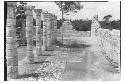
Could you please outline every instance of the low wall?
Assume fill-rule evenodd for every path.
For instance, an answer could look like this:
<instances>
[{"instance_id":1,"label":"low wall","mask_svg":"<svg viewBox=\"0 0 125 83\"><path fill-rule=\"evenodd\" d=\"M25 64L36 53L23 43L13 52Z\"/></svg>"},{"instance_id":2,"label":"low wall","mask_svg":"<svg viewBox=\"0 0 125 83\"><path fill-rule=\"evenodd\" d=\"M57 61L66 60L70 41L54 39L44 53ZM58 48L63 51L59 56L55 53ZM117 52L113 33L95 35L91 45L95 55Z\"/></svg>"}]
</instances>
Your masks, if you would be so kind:
<instances>
[{"instance_id":1,"label":"low wall","mask_svg":"<svg viewBox=\"0 0 125 83\"><path fill-rule=\"evenodd\" d=\"M97 37L98 37L100 42L99 43L102 50L103 55L107 56L113 60L115 62L121 63L120 62L120 31L118 30L113 30L111 31L107 29L103 29L99 28L97 31Z\"/></svg>"}]
</instances>

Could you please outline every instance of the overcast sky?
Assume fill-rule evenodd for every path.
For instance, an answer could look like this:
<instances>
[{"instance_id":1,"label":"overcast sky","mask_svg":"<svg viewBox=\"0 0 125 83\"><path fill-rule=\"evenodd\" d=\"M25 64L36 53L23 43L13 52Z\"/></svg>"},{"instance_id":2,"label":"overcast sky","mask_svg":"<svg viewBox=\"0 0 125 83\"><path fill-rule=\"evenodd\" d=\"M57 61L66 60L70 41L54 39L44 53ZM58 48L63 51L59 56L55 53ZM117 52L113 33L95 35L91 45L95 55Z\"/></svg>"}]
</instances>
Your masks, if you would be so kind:
<instances>
[{"instance_id":1,"label":"overcast sky","mask_svg":"<svg viewBox=\"0 0 125 83\"><path fill-rule=\"evenodd\" d=\"M110 14L114 17L112 17L113 20L118 19L120 19L120 2L118 1L111 1L107 2L81 2L81 3L84 7L84 8L76 13L70 13L70 15L64 15L64 18L73 19L71 20L78 19L92 19L92 17L96 14L100 15L99 16L99 20L103 20L101 19L106 15ZM60 19L61 17L61 13L57 5L53 2L28 2L28 5L34 5L36 9L42 9L43 11L47 11L56 15L57 15L57 18Z\"/></svg>"}]
</instances>

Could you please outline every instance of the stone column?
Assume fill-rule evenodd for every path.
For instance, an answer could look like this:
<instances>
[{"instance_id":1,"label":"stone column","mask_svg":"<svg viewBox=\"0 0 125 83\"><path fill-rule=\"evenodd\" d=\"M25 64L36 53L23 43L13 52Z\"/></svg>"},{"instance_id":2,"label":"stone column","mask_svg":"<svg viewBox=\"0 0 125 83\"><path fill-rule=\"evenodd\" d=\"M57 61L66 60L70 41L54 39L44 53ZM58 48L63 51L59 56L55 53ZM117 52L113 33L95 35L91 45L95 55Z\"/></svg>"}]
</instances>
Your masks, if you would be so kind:
<instances>
[{"instance_id":1,"label":"stone column","mask_svg":"<svg viewBox=\"0 0 125 83\"><path fill-rule=\"evenodd\" d=\"M42 44L42 40L41 36L42 32L40 31L42 31L41 26L41 14L42 10L40 9L35 9L36 17L36 54L39 55L41 51Z\"/></svg>"},{"instance_id":2,"label":"stone column","mask_svg":"<svg viewBox=\"0 0 125 83\"><path fill-rule=\"evenodd\" d=\"M42 50L45 51L47 50L47 12L43 12L43 43Z\"/></svg>"},{"instance_id":3,"label":"stone column","mask_svg":"<svg viewBox=\"0 0 125 83\"><path fill-rule=\"evenodd\" d=\"M6 32L6 53L7 67L7 79L10 80L8 79L13 79L17 77L18 73L18 57L17 52L16 39L17 41L16 36L16 23L15 12L15 8L13 8L17 6L17 3L15 2L7 2L7 17Z\"/></svg>"},{"instance_id":4,"label":"stone column","mask_svg":"<svg viewBox=\"0 0 125 83\"><path fill-rule=\"evenodd\" d=\"M43 50L46 51L44 50L49 50L49 48L51 45L51 14L46 12L47 13L43 13L44 20L43 21Z\"/></svg>"},{"instance_id":5,"label":"stone column","mask_svg":"<svg viewBox=\"0 0 125 83\"><path fill-rule=\"evenodd\" d=\"M57 16L54 16L54 42L58 41L57 40Z\"/></svg>"},{"instance_id":6,"label":"stone column","mask_svg":"<svg viewBox=\"0 0 125 83\"><path fill-rule=\"evenodd\" d=\"M98 15L95 15L92 20L91 29L91 37L95 38L97 31L98 28L100 28L100 25L98 19Z\"/></svg>"},{"instance_id":7,"label":"stone column","mask_svg":"<svg viewBox=\"0 0 125 83\"><path fill-rule=\"evenodd\" d=\"M52 27L51 23L52 25L51 19L52 21L51 16L52 16L49 12L47 15L47 50L49 50L50 45L51 47L52 40L51 35L52 37Z\"/></svg>"},{"instance_id":8,"label":"stone column","mask_svg":"<svg viewBox=\"0 0 125 83\"><path fill-rule=\"evenodd\" d=\"M51 17L51 29L50 27L51 31L51 44L54 44L54 15L51 15L50 19Z\"/></svg>"},{"instance_id":9,"label":"stone column","mask_svg":"<svg viewBox=\"0 0 125 83\"><path fill-rule=\"evenodd\" d=\"M27 55L28 63L33 63L34 61L33 48L33 14L32 10L36 7L32 6L26 6L25 10L26 8L26 32L27 46Z\"/></svg>"}]
</instances>

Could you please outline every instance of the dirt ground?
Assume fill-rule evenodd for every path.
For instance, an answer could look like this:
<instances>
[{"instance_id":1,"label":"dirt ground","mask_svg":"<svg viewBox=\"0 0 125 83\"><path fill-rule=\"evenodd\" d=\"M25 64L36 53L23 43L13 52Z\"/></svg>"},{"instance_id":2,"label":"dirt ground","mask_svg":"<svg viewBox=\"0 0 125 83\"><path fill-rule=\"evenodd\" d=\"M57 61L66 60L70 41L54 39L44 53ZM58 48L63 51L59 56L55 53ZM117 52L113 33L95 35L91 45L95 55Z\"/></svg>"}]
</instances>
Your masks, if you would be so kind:
<instances>
[{"instance_id":1,"label":"dirt ground","mask_svg":"<svg viewBox=\"0 0 125 83\"><path fill-rule=\"evenodd\" d=\"M65 38L64 40L64 44L66 45L58 44L52 48L54 48L54 51L41 52L41 55L37 56L35 54L35 60L34 64L25 64L26 58L26 46L18 48L19 68L19 74L18 79L14 79L17 80L31 80L35 81L46 80L51 80L70 81L91 81L99 80L103 81L120 80L120 73L116 72L106 59L100 54L100 50L97 43L98 41L95 39L93 39L90 37L77 38ZM35 46L34 48L34 55L35 53Z\"/></svg>"}]
</instances>

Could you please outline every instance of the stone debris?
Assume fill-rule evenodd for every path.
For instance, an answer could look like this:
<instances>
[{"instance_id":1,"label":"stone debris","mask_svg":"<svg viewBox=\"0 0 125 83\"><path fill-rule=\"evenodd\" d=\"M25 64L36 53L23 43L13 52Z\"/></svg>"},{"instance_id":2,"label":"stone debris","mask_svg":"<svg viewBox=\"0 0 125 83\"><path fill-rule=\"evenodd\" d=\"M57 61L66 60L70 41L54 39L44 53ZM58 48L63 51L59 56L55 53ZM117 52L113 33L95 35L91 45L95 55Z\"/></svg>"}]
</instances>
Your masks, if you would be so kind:
<instances>
[{"instance_id":1,"label":"stone debris","mask_svg":"<svg viewBox=\"0 0 125 83\"><path fill-rule=\"evenodd\" d=\"M92 32L90 32L94 35L92 36L98 39L97 43L99 46L101 50L102 55L105 57L108 57L106 58L110 63L111 65L115 66L117 63L117 68L119 72L120 70L120 31L118 30L113 30L111 31L107 29L102 29L100 26L100 22L99 24L98 18L93 18L92 28Z\"/></svg>"}]
</instances>

